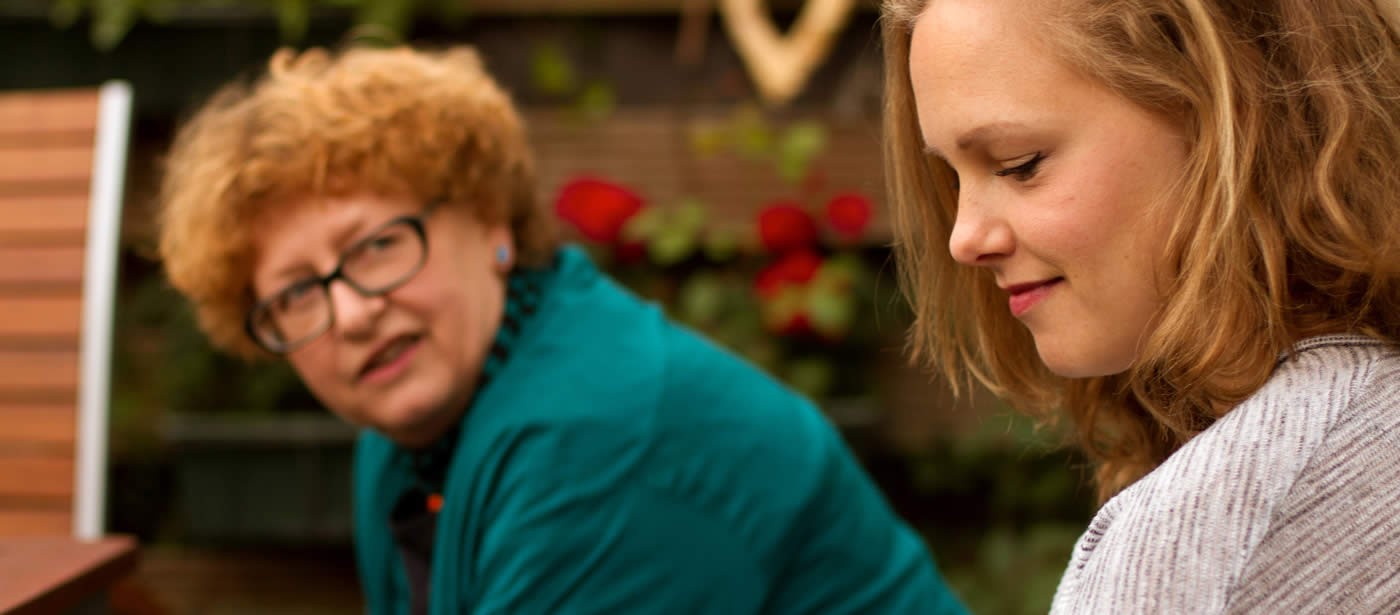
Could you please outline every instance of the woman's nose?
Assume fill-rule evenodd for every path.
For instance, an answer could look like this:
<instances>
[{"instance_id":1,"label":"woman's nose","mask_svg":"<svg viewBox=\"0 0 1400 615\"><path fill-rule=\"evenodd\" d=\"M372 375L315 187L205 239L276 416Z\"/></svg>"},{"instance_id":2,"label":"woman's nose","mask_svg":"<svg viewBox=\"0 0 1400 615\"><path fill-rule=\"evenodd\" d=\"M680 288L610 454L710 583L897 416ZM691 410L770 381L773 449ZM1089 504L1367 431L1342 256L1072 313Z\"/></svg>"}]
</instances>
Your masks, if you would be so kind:
<instances>
[{"instance_id":1,"label":"woman's nose","mask_svg":"<svg viewBox=\"0 0 1400 615\"><path fill-rule=\"evenodd\" d=\"M954 259L961 264L972 266L985 266L993 264L1012 253L1015 246L1015 237L1011 225L1001 216L969 198L965 193L959 195L958 209L949 241L949 250Z\"/></svg>"},{"instance_id":2,"label":"woman's nose","mask_svg":"<svg viewBox=\"0 0 1400 615\"><path fill-rule=\"evenodd\" d=\"M328 290L332 306L335 328L339 334L349 339L363 338L372 334L377 317L383 312L387 299L382 295L367 296L361 293L343 280L336 280L330 283Z\"/></svg>"}]
</instances>

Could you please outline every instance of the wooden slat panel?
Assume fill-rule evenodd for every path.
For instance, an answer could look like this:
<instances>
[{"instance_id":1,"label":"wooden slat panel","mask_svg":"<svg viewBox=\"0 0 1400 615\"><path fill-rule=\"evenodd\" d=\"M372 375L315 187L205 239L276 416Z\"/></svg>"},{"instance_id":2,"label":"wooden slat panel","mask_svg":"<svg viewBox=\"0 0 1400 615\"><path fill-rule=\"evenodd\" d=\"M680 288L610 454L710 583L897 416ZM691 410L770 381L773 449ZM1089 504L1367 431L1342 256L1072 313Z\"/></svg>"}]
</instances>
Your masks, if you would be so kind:
<instances>
[{"instance_id":1,"label":"wooden slat panel","mask_svg":"<svg viewBox=\"0 0 1400 615\"><path fill-rule=\"evenodd\" d=\"M64 509L34 508L15 508L0 504L0 536L19 536L68 535L72 533L72 518L71 505Z\"/></svg>"},{"instance_id":2,"label":"wooden slat panel","mask_svg":"<svg viewBox=\"0 0 1400 615\"><path fill-rule=\"evenodd\" d=\"M0 298L0 338L63 338L76 336L81 328L81 296L78 291L64 296L17 296L11 295Z\"/></svg>"},{"instance_id":3,"label":"wooden slat panel","mask_svg":"<svg viewBox=\"0 0 1400 615\"><path fill-rule=\"evenodd\" d=\"M0 238L13 238L33 239L35 235L70 237L80 242L84 240L89 200L88 192L75 190L70 194L28 196L0 193Z\"/></svg>"},{"instance_id":4,"label":"wooden slat panel","mask_svg":"<svg viewBox=\"0 0 1400 615\"><path fill-rule=\"evenodd\" d=\"M98 118L98 95L96 89L11 93L0 95L0 138L21 134L52 132L82 131L95 132Z\"/></svg>"},{"instance_id":5,"label":"wooden slat panel","mask_svg":"<svg viewBox=\"0 0 1400 615\"><path fill-rule=\"evenodd\" d=\"M37 497L39 498L72 497L74 489L74 458L70 455L63 456L9 451L0 448L0 499Z\"/></svg>"},{"instance_id":6,"label":"wooden slat panel","mask_svg":"<svg viewBox=\"0 0 1400 615\"><path fill-rule=\"evenodd\" d=\"M84 251L81 245L22 246L0 244L0 287L9 284L80 285L82 280Z\"/></svg>"},{"instance_id":7,"label":"wooden slat panel","mask_svg":"<svg viewBox=\"0 0 1400 615\"><path fill-rule=\"evenodd\" d=\"M75 348L70 350L22 351L0 349L0 396L26 396L36 394L48 396L71 393L76 404L76 392L79 379L79 353Z\"/></svg>"},{"instance_id":8,"label":"wooden slat panel","mask_svg":"<svg viewBox=\"0 0 1400 615\"><path fill-rule=\"evenodd\" d=\"M23 404L0 401L0 448L21 443L46 447L51 450L57 447L67 447L70 451L75 442L76 422L76 409L73 405L29 403Z\"/></svg>"},{"instance_id":9,"label":"wooden slat panel","mask_svg":"<svg viewBox=\"0 0 1400 615\"><path fill-rule=\"evenodd\" d=\"M0 148L0 192L5 190L4 184L39 182L44 184L57 182L87 185L92 171L94 151L92 145L60 145L49 147Z\"/></svg>"}]
</instances>

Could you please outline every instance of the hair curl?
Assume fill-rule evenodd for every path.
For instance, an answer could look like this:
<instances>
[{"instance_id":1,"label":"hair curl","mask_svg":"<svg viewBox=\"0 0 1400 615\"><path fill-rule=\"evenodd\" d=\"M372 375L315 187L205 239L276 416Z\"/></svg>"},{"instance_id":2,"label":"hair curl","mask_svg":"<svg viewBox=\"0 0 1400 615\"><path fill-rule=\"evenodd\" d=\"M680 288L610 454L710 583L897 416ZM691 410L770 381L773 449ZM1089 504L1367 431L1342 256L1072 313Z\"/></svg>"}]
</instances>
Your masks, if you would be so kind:
<instances>
[{"instance_id":1,"label":"hair curl","mask_svg":"<svg viewBox=\"0 0 1400 615\"><path fill-rule=\"evenodd\" d=\"M546 263L558 243L551 215L535 195L533 161L522 122L508 96L488 74L475 50L460 47L442 50L351 48L335 53L316 48L298 54L284 48L271 57L266 72L252 83L235 82L222 88L181 127L167 156L161 194L159 251L172 284L194 302L200 325L216 346L249 358L261 353L243 331L244 318L253 301L251 285L252 221L290 197L344 196L361 193L440 201L450 207L466 207L482 224L508 224L514 235L519 263Z\"/></svg>"},{"instance_id":2,"label":"hair curl","mask_svg":"<svg viewBox=\"0 0 1400 615\"><path fill-rule=\"evenodd\" d=\"M1148 333L1136 363L1125 374L1069 380L1053 375L1040 362L1030 335L1005 309L1004 297L986 271L957 265L946 249L957 209L951 169L924 151L908 69L912 26L931 0L885 0L882 17L886 80L884 128L888 187L904 292L916 315L909 339L914 359L943 373L959 391L977 380L1024 411L1047 418L1062 410L1086 454L1095 462L1101 501L1148 473L1182 445L1264 384L1281 356L1302 336L1353 331L1400 344L1400 174L1393 169L1400 156L1400 3L1390 0L1054 0L1037 3L1040 42L1069 66L1140 106L1178 121L1190 144L1178 201L1165 204L1173 221L1164 262L1174 272L1155 328Z\"/></svg>"}]
</instances>

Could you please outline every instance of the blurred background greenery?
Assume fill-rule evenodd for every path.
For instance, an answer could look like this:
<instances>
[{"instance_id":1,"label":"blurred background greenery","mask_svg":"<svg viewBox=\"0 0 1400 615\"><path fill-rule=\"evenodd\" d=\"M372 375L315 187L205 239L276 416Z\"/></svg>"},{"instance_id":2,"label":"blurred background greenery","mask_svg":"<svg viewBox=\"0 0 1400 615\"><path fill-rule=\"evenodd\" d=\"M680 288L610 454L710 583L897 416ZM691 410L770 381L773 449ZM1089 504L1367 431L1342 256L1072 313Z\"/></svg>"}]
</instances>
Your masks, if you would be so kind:
<instances>
[{"instance_id":1,"label":"blurred background greenery","mask_svg":"<svg viewBox=\"0 0 1400 615\"><path fill-rule=\"evenodd\" d=\"M473 44L523 109L539 159L539 195L553 205L567 231L625 285L817 400L840 428L899 512L926 536L946 576L976 613L1043 613L1093 505L1082 460L1060 447L1054 429L1037 427L982 391L956 401L942 382L907 365L901 345L909 317L896 289L880 164L880 67L875 2L860 2L798 97L780 106L761 100L710 1L678 0L9 0L0 9L0 48L7 52L0 88L19 89L89 86L112 77L133 82L137 102L130 159L114 364L110 528L139 535L148 544L199 548L239 544L269 550L311 545L347 559L349 431L328 417L285 365L244 363L214 352L198 332L188 306L165 284L153 255L153 202L160 158L178 121L221 83L252 74L278 45L335 45L352 39L370 43ZM773 17L780 27L791 22L802 2L774 0Z\"/></svg>"}]
</instances>

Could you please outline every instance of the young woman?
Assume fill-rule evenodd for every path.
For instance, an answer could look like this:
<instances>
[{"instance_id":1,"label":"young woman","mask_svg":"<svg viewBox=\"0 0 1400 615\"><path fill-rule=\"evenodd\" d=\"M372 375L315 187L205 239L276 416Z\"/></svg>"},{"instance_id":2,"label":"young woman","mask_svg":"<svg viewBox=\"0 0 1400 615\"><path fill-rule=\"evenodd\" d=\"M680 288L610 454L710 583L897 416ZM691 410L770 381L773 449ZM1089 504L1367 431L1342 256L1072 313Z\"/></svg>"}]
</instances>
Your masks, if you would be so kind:
<instances>
[{"instance_id":1,"label":"young woman","mask_svg":"<svg viewBox=\"0 0 1400 615\"><path fill-rule=\"evenodd\" d=\"M918 536L897 518L819 410L754 368L677 325L602 275L577 248L558 246L548 208L538 201L524 129L512 105L472 52L353 49L334 55L318 51L274 56L267 74L249 86L233 85L205 105L176 136L164 182L161 249L169 277L196 305L203 328L219 346L247 356L285 358L328 409L363 429L354 470L357 555L368 606L372 613L727 613L961 613Z\"/></svg>"},{"instance_id":2,"label":"young woman","mask_svg":"<svg viewBox=\"0 0 1400 615\"><path fill-rule=\"evenodd\" d=\"M1059 613L1400 612L1400 234L1400 2L1385 0L886 0L883 19L887 74L886 147L898 253L916 319L911 338L915 354L963 387L975 379L1030 413L1067 418L1096 468L1102 507L1075 550L1052 607Z\"/></svg>"}]
</instances>

